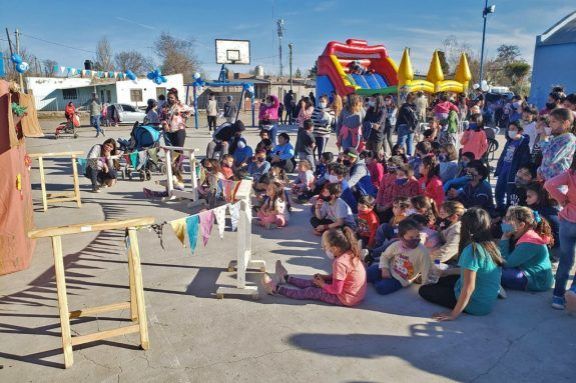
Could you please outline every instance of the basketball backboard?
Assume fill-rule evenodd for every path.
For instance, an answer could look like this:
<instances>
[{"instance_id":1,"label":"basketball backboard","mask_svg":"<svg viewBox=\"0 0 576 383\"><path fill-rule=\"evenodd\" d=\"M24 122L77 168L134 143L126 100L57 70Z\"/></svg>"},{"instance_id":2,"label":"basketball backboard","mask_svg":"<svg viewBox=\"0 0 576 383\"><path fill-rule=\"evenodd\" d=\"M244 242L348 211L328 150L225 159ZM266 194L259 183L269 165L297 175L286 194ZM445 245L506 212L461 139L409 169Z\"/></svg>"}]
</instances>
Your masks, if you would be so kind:
<instances>
[{"instance_id":1,"label":"basketball backboard","mask_svg":"<svg viewBox=\"0 0 576 383\"><path fill-rule=\"evenodd\" d=\"M219 64L250 64L250 40L239 40L219 39L215 39L216 63Z\"/></svg>"}]
</instances>

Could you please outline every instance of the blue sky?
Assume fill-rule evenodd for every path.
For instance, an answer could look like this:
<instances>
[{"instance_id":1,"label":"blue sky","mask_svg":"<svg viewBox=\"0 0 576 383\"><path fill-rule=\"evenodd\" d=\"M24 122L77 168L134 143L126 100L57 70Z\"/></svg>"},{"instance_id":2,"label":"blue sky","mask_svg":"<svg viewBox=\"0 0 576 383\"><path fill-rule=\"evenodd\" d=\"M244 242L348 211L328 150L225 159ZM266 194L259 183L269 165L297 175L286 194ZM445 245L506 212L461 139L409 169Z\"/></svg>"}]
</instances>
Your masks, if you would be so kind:
<instances>
[{"instance_id":1,"label":"blue sky","mask_svg":"<svg viewBox=\"0 0 576 383\"><path fill-rule=\"evenodd\" d=\"M282 17L285 21L284 56L285 70L287 74L287 42L294 43L294 68L309 69L329 40L343 41L350 37L368 40L370 44L384 44L398 63L403 47L410 47L415 70L426 71L434 48L442 48L442 41L451 34L480 52L483 0L332 1L272 0L245 1L221 0L213 1L159 0L80 2L15 0L2 0L2 4L10 2L10 13L4 6L0 16L0 26L14 30L17 26L23 34L21 44L41 59L51 58L64 66L81 67L84 59L91 58L94 54L45 43L30 36L64 44L94 52L97 41L104 35L109 39L115 52L134 49L153 57L152 44L161 31L167 31L179 38L195 40L195 50L204 71L210 77L217 77L219 66L215 64L214 38L245 39L251 40L252 62L251 66L233 66L232 70L243 72L258 64L263 65L267 73L276 73L278 69L278 47L275 20ZM531 63L536 37L576 8L575 0L493 0L490 4L496 4L496 13L488 17L486 56L494 56L497 46L504 43L518 45L524 57ZM0 48L6 49L5 33L2 29Z\"/></svg>"}]
</instances>

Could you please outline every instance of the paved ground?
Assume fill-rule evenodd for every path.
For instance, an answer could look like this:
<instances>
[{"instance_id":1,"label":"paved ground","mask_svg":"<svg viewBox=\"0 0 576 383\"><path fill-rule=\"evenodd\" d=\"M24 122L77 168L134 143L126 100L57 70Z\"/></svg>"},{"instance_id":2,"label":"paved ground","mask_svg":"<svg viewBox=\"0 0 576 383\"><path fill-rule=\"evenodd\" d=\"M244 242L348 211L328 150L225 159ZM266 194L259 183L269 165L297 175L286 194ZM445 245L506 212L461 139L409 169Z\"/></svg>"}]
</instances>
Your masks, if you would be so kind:
<instances>
[{"instance_id":1,"label":"paved ground","mask_svg":"<svg viewBox=\"0 0 576 383\"><path fill-rule=\"evenodd\" d=\"M334 307L318 303L293 301L280 297L263 296L260 301L230 298L219 300L213 296L217 286L234 284L233 273L226 272L226 265L235 255L236 233L226 232L224 240L213 239L193 256L181 246L168 229L165 234L166 250L162 250L154 233L140 232L141 255L151 342L150 351L140 351L136 334L78 347L74 350L75 365L64 371L59 338L59 323L50 245L47 240L39 240L30 270L0 277L0 382L198 382L439 382L450 381L483 382L573 382L576 351L576 318L550 308L550 293L535 294L510 291L508 300L498 302L495 311L487 317L463 316L454 322L438 323L429 318L439 308L420 300L414 286L382 298L370 288L366 301L357 308ZM125 300L128 296L126 259L121 232L107 232L97 235L87 234L66 238L64 247L70 308L75 309ZM83 206L79 209L71 204L53 207L45 214L39 209L38 172L33 168L34 197L36 204L35 222L38 227L98 220L154 215L158 222L184 216L190 213L185 204L156 202L144 199L142 186L154 186L152 182L126 181L99 194L90 194L88 180L82 179ZM328 270L329 265L307 223L310 214L296 206L288 228L269 231L254 228L253 241L254 258L267 260L269 267L280 258L292 273L306 275ZM30 139L27 144L29 152L75 149L88 150L96 141L90 128L83 128L77 140ZM121 312L73 321L73 334L81 334L117 327L127 321L127 312ZM70 171L62 161L50 161L48 165L48 179L53 188L65 188L70 182ZM188 143L203 149L210 138L205 129L188 131ZM109 128L109 137L128 137L129 128ZM46 133L53 131L54 121L42 121ZM248 135L251 143L257 142L253 129ZM248 278L257 283L260 273L253 273Z\"/></svg>"}]
</instances>

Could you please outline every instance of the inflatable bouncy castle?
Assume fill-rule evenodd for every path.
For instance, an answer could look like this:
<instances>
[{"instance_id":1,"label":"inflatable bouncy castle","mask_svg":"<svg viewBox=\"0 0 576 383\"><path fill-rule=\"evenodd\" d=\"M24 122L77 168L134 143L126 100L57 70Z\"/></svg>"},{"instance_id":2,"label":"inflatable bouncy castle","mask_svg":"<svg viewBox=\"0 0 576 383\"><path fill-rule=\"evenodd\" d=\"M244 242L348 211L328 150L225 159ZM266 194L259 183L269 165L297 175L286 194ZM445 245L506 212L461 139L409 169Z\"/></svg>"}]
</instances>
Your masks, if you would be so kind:
<instances>
[{"instance_id":1,"label":"inflatable bouncy castle","mask_svg":"<svg viewBox=\"0 0 576 383\"><path fill-rule=\"evenodd\" d=\"M466 55L462 54L454 76L454 80L445 79L438 53L434 51L426 78L419 79L415 77L408 49L404 50L399 68L388 55L384 45L369 46L365 40L349 39L345 43L335 42L328 43L323 53L318 59L318 69L316 83L316 96L330 95L333 91L341 96L345 96L352 93L367 96L377 94L390 94L399 92L404 93L418 91L423 91L428 93L449 92L463 93L467 90L471 76Z\"/></svg>"},{"instance_id":2,"label":"inflatable bouncy castle","mask_svg":"<svg viewBox=\"0 0 576 383\"><path fill-rule=\"evenodd\" d=\"M333 91L342 96L354 93L362 95L383 94L396 93L398 84L397 67L393 60L388 55L384 45L369 46L365 40L349 39L345 43L335 42L328 43L323 53L318 59L318 69L316 83L316 96L329 95Z\"/></svg>"}]
</instances>

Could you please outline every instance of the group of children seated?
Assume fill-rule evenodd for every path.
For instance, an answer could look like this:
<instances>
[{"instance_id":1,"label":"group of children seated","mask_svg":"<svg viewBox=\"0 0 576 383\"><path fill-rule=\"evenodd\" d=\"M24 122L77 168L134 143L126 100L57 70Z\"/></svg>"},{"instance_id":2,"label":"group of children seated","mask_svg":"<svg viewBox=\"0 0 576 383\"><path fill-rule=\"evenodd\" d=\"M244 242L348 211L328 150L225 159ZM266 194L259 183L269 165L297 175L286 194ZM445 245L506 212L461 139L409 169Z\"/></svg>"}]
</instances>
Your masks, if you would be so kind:
<instances>
[{"instance_id":1,"label":"group of children seated","mask_svg":"<svg viewBox=\"0 0 576 383\"><path fill-rule=\"evenodd\" d=\"M288 188L295 203L310 203L310 223L315 234L322 236L322 246L328 256L333 258L333 274L315 276L311 281L292 277L278 261L275 276L265 275L262 283L269 294L279 294L297 299L315 299L339 305L356 305L364 298L368 281L379 294L389 294L415 283L420 284L419 295L424 299L449 309L433 316L440 320L453 320L463 312L482 316L491 312L498 298L506 298L506 289L529 291L547 291L555 285L552 307L559 309L576 310L576 288L565 291L574 259L574 238L562 233L563 220L573 223L576 214L565 206L572 204L570 188L576 188L576 163L573 159L575 139L570 131L574 120L572 112L561 108L551 112L547 118L534 121L535 112L526 106L523 121L511 121L507 133L507 141L496 167L495 201L489 179L491 171L486 156L487 147L481 115L472 115L468 129L461 136L460 154L452 142L440 144L432 131L425 132L423 140L416 145L416 154L409 159L402 146L396 145L386 160L377 153L347 148L336 157L330 152L322 153L314 169L308 160L298 162L296 178L288 186L285 176L264 175L256 184L256 190L265 190L266 195L258 213L259 223L267 228L286 225L289 206ZM560 260L555 280L551 262ZM567 162L559 159L568 149L572 151ZM533 128L537 134L532 137L524 130Z\"/></svg>"}]
</instances>

